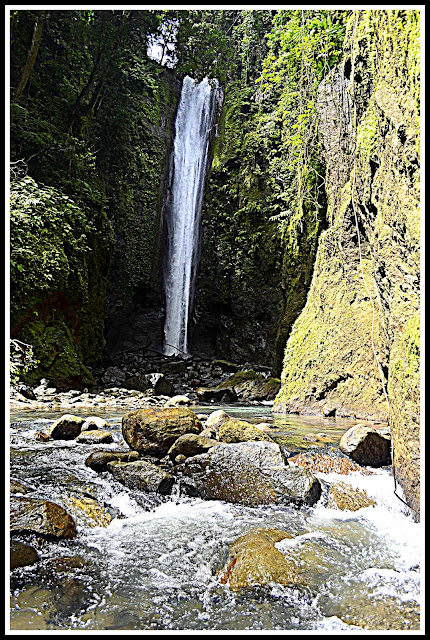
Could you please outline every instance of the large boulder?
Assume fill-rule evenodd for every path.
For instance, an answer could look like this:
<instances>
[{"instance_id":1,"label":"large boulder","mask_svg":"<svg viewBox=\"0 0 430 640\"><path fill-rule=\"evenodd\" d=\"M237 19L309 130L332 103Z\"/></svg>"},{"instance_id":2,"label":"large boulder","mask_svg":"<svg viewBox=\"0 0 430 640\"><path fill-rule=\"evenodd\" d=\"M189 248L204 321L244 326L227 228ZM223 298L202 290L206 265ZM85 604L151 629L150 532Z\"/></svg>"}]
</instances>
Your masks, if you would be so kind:
<instances>
[{"instance_id":1,"label":"large boulder","mask_svg":"<svg viewBox=\"0 0 430 640\"><path fill-rule=\"evenodd\" d=\"M196 394L199 401L204 402L210 402L214 401L221 402L237 402L237 396L235 392L231 387L222 389L216 388L200 387L196 389Z\"/></svg>"},{"instance_id":2,"label":"large boulder","mask_svg":"<svg viewBox=\"0 0 430 640\"><path fill-rule=\"evenodd\" d=\"M274 442L272 438L258 429L252 424L246 421L235 419L229 419L231 420L224 421L220 427L218 437L219 441L226 443L233 443L249 441L259 441Z\"/></svg>"},{"instance_id":3,"label":"large boulder","mask_svg":"<svg viewBox=\"0 0 430 640\"><path fill-rule=\"evenodd\" d=\"M130 462L139 459L139 453L135 451L117 452L119 451L95 451L85 461L85 465L98 472L107 471L107 464L113 461Z\"/></svg>"},{"instance_id":4,"label":"large boulder","mask_svg":"<svg viewBox=\"0 0 430 640\"><path fill-rule=\"evenodd\" d=\"M10 570L17 568L34 564L39 561L39 556L35 549L29 545L20 542L15 540L10 540Z\"/></svg>"},{"instance_id":5,"label":"large boulder","mask_svg":"<svg viewBox=\"0 0 430 640\"><path fill-rule=\"evenodd\" d=\"M69 414L65 414L55 421L47 431L50 438L58 440L71 440L76 438L81 432L82 426L85 422L84 418Z\"/></svg>"},{"instance_id":6,"label":"large boulder","mask_svg":"<svg viewBox=\"0 0 430 640\"><path fill-rule=\"evenodd\" d=\"M200 496L207 499L215 499L252 506L263 504L314 504L321 495L321 484L310 472L303 468L286 466L279 446L273 442L258 441L227 444L223 443L210 449L206 454L202 454L186 459L183 469L184 475L191 478Z\"/></svg>"},{"instance_id":7,"label":"large boulder","mask_svg":"<svg viewBox=\"0 0 430 640\"><path fill-rule=\"evenodd\" d=\"M364 424L357 424L348 430L342 437L339 443L339 449L357 463L364 466L379 467L391 464L391 436L387 429L380 429Z\"/></svg>"},{"instance_id":8,"label":"large boulder","mask_svg":"<svg viewBox=\"0 0 430 640\"><path fill-rule=\"evenodd\" d=\"M164 457L177 438L186 433L198 433L202 431L202 426L195 413L188 408L176 407L177 408L151 409L142 409L125 414L122 419L122 432L124 439L130 448L145 454L160 458Z\"/></svg>"},{"instance_id":9,"label":"large boulder","mask_svg":"<svg viewBox=\"0 0 430 640\"><path fill-rule=\"evenodd\" d=\"M162 495L169 495L175 482L175 477L160 468L143 460L139 460L132 462L122 462L112 461L107 464L108 471L122 484L131 489L138 489L147 492L151 492L158 493Z\"/></svg>"},{"instance_id":10,"label":"large boulder","mask_svg":"<svg viewBox=\"0 0 430 640\"><path fill-rule=\"evenodd\" d=\"M230 545L228 557L224 566L218 574L222 584L228 584L230 590L237 592L244 588L254 587L276 582L286 586L294 584L298 581L299 568L296 563L287 558L284 554L275 547L275 543L287 538L293 538L287 531L271 528L257 528L250 531L236 540Z\"/></svg>"},{"instance_id":11,"label":"large boulder","mask_svg":"<svg viewBox=\"0 0 430 640\"><path fill-rule=\"evenodd\" d=\"M10 528L11 532L31 532L43 535L49 538L72 538L76 536L76 529L75 524L71 516L64 508L57 504L52 502L40 499L14 496L10 500Z\"/></svg>"},{"instance_id":12,"label":"large boulder","mask_svg":"<svg viewBox=\"0 0 430 640\"><path fill-rule=\"evenodd\" d=\"M169 457L173 460L180 455L186 458L205 453L211 448L220 444L218 440L198 434L188 433L179 437L174 443L168 452Z\"/></svg>"}]
</instances>

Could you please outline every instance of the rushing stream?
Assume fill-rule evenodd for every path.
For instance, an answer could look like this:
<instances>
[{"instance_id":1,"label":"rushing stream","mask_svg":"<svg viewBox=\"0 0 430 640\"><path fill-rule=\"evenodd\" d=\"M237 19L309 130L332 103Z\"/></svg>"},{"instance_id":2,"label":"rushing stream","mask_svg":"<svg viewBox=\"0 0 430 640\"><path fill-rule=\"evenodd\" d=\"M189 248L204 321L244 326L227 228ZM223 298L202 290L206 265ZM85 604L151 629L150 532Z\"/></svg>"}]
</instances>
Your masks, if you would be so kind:
<instances>
[{"instance_id":1,"label":"rushing stream","mask_svg":"<svg viewBox=\"0 0 430 640\"><path fill-rule=\"evenodd\" d=\"M53 501L65 507L74 517L79 534L74 539L54 542L24 535L15 537L36 547L41 560L36 564L11 571L11 630L277 630L420 629L420 559L423 529L406 514L404 505L393 495L393 480L390 468L376 469L374 475L317 474L321 480L341 480L366 490L377 504L352 512L326 508L319 503L314 507L261 506L252 508L224 502L187 497L150 498L121 486L108 472L98 473L85 466L85 460L93 450L123 448L120 413L96 413L108 420L115 440L112 444L98 445L79 444L75 441L35 441L34 433L64 412L11 411L11 476L37 488L31 495ZM234 594L216 575L226 558L229 544L253 527L276 527L290 532L294 537L275 544L279 550L293 555L308 550L305 586L284 587L274 583L262 588ZM324 432L328 438L320 451L334 451L341 435L354 421L327 418L273 417L269 407L223 407L227 412L254 422L272 422L283 442L296 451L319 446L303 438L306 434ZM113 518L107 526L97 526L71 507L70 495L90 495L109 510ZM197 407L195 412L208 413L219 407Z\"/></svg>"}]
</instances>

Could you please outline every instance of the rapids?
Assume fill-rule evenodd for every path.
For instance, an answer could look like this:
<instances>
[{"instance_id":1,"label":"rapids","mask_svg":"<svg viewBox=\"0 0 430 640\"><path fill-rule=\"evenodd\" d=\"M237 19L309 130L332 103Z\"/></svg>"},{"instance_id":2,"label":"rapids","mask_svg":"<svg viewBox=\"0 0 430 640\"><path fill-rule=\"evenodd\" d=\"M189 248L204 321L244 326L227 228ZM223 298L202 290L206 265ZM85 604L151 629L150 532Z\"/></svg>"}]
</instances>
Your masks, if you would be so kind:
<instances>
[{"instance_id":1,"label":"rapids","mask_svg":"<svg viewBox=\"0 0 430 640\"><path fill-rule=\"evenodd\" d=\"M421 524L414 522L404 506L394 495L391 468L376 469L374 475L315 474L323 481L341 480L366 490L377 504L354 512L329 509L320 502L314 507L263 506L250 508L221 501L205 501L198 498L171 496L162 499L132 491L120 484L107 472L98 474L83 464L93 450L123 448L119 413L104 413L115 439L112 444L90 445L69 441L36 442L33 434L56 419L59 412L12 411L10 430L10 475L37 488L31 496L49 499L67 508L76 521L78 535L74 539L54 542L23 535L15 537L36 547L40 557L39 563L11 571L11 630L140 630L157 631L180 630L256 630L339 631L367 629L380 630L415 630L420 628L420 566L423 537ZM253 527L277 527L295 536L275 544L280 551L295 555L305 548L310 561L303 570L306 574L306 587L285 587L275 584L237 594L220 582L217 572L226 559L229 544ZM330 451L353 421L330 418L273 417L269 407L225 407L226 412L254 422L272 422L283 442L298 451L318 447L321 452ZM94 526L70 507L70 495L91 495L112 514L109 526ZM323 446L308 442L302 436L323 431L330 439ZM209 413L218 407L194 407L196 413Z\"/></svg>"}]
</instances>

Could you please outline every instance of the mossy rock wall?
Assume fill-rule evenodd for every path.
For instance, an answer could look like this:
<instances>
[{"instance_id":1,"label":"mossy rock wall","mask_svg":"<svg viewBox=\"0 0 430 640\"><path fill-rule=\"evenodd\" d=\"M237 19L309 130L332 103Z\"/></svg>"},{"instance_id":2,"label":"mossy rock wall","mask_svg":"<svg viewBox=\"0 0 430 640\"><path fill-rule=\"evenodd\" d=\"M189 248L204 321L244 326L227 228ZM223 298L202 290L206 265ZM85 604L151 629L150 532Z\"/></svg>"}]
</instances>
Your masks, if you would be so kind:
<instances>
[{"instance_id":1,"label":"mossy rock wall","mask_svg":"<svg viewBox=\"0 0 430 640\"><path fill-rule=\"evenodd\" d=\"M345 57L340 69L320 87L319 104L320 126L327 167L326 182L329 227L320 237L314 274L305 307L294 326L285 349L281 389L275 401L275 411L309 413L389 420L393 436L394 468L409 504L419 512L419 290L420 268L419 147L419 12L401 10L379 11L358 11L352 15L345 43ZM359 229L360 246L357 238L356 217ZM389 408L383 390L387 388Z\"/></svg>"}]
</instances>

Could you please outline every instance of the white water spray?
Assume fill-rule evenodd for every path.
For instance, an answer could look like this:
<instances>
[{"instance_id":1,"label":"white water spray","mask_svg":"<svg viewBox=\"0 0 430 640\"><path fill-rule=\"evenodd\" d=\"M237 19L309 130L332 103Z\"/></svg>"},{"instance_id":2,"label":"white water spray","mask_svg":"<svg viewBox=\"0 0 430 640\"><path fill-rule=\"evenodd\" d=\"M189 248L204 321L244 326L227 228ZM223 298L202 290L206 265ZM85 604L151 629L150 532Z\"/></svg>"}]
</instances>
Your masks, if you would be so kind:
<instances>
[{"instance_id":1,"label":"white water spray","mask_svg":"<svg viewBox=\"0 0 430 640\"><path fill-rule=\"evenodd\" d=\"M164 331L164 351L167 355L188 353L188 325L192 303L195 276L199 250L200 223L208 150L214 114L214 97L212 89L207 79L198 84L187 75L184 79L175 125L175 136L173 156L173 173L171 179L171 190L168 220L168 260L165 280L166 312Z\"/></svg>"}]
</instances>

